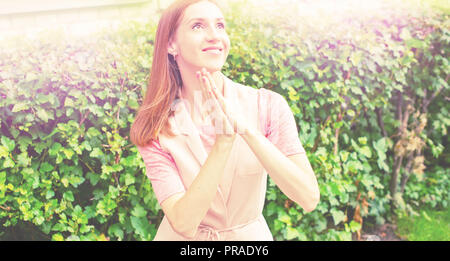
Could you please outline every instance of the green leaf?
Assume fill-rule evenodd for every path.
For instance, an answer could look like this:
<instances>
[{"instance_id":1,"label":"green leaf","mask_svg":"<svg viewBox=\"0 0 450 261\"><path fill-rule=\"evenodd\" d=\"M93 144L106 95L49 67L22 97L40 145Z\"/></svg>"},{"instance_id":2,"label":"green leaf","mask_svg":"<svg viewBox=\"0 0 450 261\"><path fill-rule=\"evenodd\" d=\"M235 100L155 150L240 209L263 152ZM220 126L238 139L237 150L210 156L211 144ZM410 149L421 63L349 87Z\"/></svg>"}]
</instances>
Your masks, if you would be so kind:
<instances>
[{"instance_id":1,"label":"green leaf","mask_svg":"<svg viewBox=\"0 0 450 261\"><path fill-rule=\"evenodd\" d=\"M296 229L289 226L286 229L286 238L287 240L291 240L298 237L299 236L299 232Z\"/></svg>"},{"instance_id":2,"label":"green leaf","mask_svg":"<svg viewBox=\"0 0 450 261\"><path fill-rule=\"evenodd\" d=\"M64 241L64 237L60 234L59 233L57 234L52 235L52 240L55 241Z\"/></svg>"},{"instance_id":3,"label":"green leaf","mask_svg":"<svg viewBox=\"0 0 450 261\"><path fill-rule=\"evenodd\" d=\"M15 141L10 139L5 136L3 136L2 135L1 140L2 145L6 147L9 152L13 151L15 147Z\"/></svg>"},{"instance_id":4,"label":"green leaf","mask_svg":"<svg viewBox=\"0 0 450 261\"><path fill-rule=\"evenodd\" d=\"M5 158L9 156L9 153L7 147L3 146L0 146L0 158L3 157Z\"/></svg>"},{"instance_id":5,"label":"green leaf","mask_svg":"<svg viewBox=\"0 0 450 261\"><path fill-rule=\"evenodd\" d=\"M384 137L380 139L376 142L374 140L373 145L373 146L378 152L378 150L382 152L386 152L387 150L386 144L386 140Z\"/></svg>"},{"instance_id":6,"label":"green leaf","mask_svg":"<svg viewBox=\"0 0 450 261\"><path fill-rule=\"evenodd\" d=\"M67 178L65 177L64 176L61 180L61 182L64 186L65 187L67 188L69 184L69 182Z\"/></svg>"},{"instance_id":7,"label":"green leaf","mask_svg":"<svg viewBox=\"0 0 450 261\"><path fill-rule=\"evenodd\" d=\"M90 172L88 172L88 174L86 176L89 180L92 185L95 186L98 182L100 179L100 175Z\"/></svg>"},{"instance_id":8,"label":"green leaf","mask_svg":"<svg viewBox=\"0 0 450 261\"><path fill-rule=\"evenodd\" d=\"M139 108L139 104L137 100L135 99L137 98L130 98L128 101L128 106L133 109L136 110Z\"/></svg>"},{"instance_id":9,"label":"green leaf","mask_svg":"<svg viewBox=\"0 0 450 261\"><path fill-rule=\"evenodd\" d=\"M371 158L372 154L370 148L368 146L364 146L360 148L359 152L365 156L367 158Z\"/></svg>"},{"instance_id":10,"label":"green leaf","mask_svg":"<svg viewBox=\"0 0 450 261\"><path fill-rule=\"evenodd\" d=\"M329 185L331 190L331 193L335 196L337 196L341 194L340 190L339 189L337 184L333 182L334 183L330 183Z\"/></svg>"},{"instance_id":11,"label":"green leaf","mask_svg":"<svg viewBox=\"0 0 450 261\"><path fill-rule=\"evenodd\" d=\"M318 218L320 219L315 220L315 229L317 232L321 232L327 228L327 223L326 219L322 218Z\"/></svg>"},{"instance_id":12,"label":"green leaf","mask_svg":"<svg viewBox=\"0 0 450 261\"><path fill-rule=\"evenodd\" d=\"M54 167L50 164L47 162L45 162L41 164L40 171L42 173L44 173L52 171Z\"/></svg>"},{"instance_id":13,"label":"green leaf","mask_svg":"<svg viewBox=\"0 0 450 261\"><path fill-rule=\"evenodd\" d=\"M73 108L69 107L66 109L66 116L69 117L73 114L74 110Z\"/></svg>"},{"instance_id":14,"label":"green leaf","mask_svg":"<svg viewBox=\"0 0 450 261\"><path fill-rule=\"evenodd\" d=\"M353 220L352 220L349 225L350 227L350 231L352 232L356 232L361 229L361 224Z\"/></svg>"},{"instance_id":15,"label":"green leaf","mask_svg":"<svg viewBox=\"0 0 450 261\"><path fill-rule=\"evenodd\" d=\"M109 236L110 235L116 236L119 240L122 240L124 235L124 233L122 229L121 230L121 225L116 223L109 227L108 232Z\"/></svg>"},{"instance_id":16,"label":"green leaf","mask_svg":"<svg viewBox=\"0 0 450 261\"><path fill-rule=\"evenodd\" d=\"M138 234L144 239L148 237L149 229L150 225L146 217L139 217L133 216L129 219L131 219L131 223L137 234Z\"/></svg>"},{"instance_id":17,"label":"green leaf","mask_svg":"<svg viewBox=\"0 0 450 261\"><path fill-rule=\"evenodd\" d=\"M425 47L425 42L415 38L409 38L409 39L405 41L405 43L408 48L409 49L414 48L421 49Z\"/></svg>"},{"instance_id":18,"label":"green leaf","mask_svg":"<svg viewBox=\"0 0 450 261\"><path fill-rule=\"evenodd\" d=\"M45 220L43 216L38 216L34 219L34 223L39 226L42 225L42 224Z\"/></svg>"},{"instance_id":19,"label":"green leaf","mask_svg":"<svg viewBox=\"0 0 450 261\"><path fill-rule=\"evenodd\" d=\"M66 158L70 160L72 157L74 153L74 152L73 150L64 148L63 151L66 157Z\"/></svg>"},{"instance_id":20,"label":"green leaf","mask_svg":"<svg viewBox=\"0 0 450 261\"><path fill-rule=\"evenodd\" d=\"M45 109L41 108L37 108L37 116L45 122L48 122L49 116L46 111Z\"/></svg>"},{"instance_id":21,"label":"green leaf","mask_svg":"<svg viewBox=\"0 0 450 261\"><path fill-rule=\"evenodd\" d=\"M104 155L102 151L99 148L95 147L90 154L90 157L100 158L99 157Z\"/></svg>"},{"instance_id":22,"label":"green leaf","mask_svg":"<svg viewBox=\"0 0 450 261\"><path fill-rule=\"evenodd\" d=\"M349 161L346 165L349 171L357 174L358 170L363 170L363 166L360 161L354 160L350 160L352 161Z\"/></svg>"},{"instance_id":23,"label":"green leaf","mask_svg":"<svg viewBox=\"0 0 450 261\"><path fill-rule=\"evenodd\" d=\"M282 213L281 217L280 215L278 219L282 222L288 225L292 225L291 217L285 213Z\"/></svg>"},{"instance_id":24,"label":"green leaf","mask_svg":"<svg viewBox=\"0 0 450 261\"><path fill-rule=\"evenodd\" d=\"M258 76L256 74L252 74L252 80L256 82L260 81L259 80Z\"/></svg>"},{"instance_id":25,"label":"green leaf","mask_svg":"<svg viewBox=\"0 0 450 261\"><path fill-rule=\"evenodd\" d=\"M359 137L358 140L359 143L363 145L367 144L367 137Z\"/></svg>"},{"instance_id":26,"label":"green leaf","mask_svg":"<svg viewBox=\"0 0 450 261\"><path fill-rule=\"evenodd\" d=\"M55 143L54 142L49 150L49 155L53 156L59 154L57 153L61 150L62 146L60 143L56 142Z\"/></svg>"},{"instance_id":27,"label":"green leaf","mask_svg":"<svg viewBox=\"0 0 450 261\"><path fill-rule=\"evenodd\" d=\"M79 176L69 176L69 182L72 186L76 188L86 180L83 177Z\"/></svg>"},{"instance_id":28,"label":"green leaf","mask_svg":"<svg viewBox=\"0 0 450 261\"><path fill-rule=\"evenodd\" d=\"M349 154L349 152L347 151L341 151L339 152L342 162L346 162L348 158Z\"/></svg>"},{"instance_id":29,"label":"green leaf","mask_svg":"<svg viewBox=\"0 0 450 261\"><path fill-rule=\"evenodd\" d=\"M94 137L101 135L101 134L98 129L94 128L95 127L90 127L87 132L88 133L86 133L89 138Z\"/></svg>"},{"instance_id":30,"label":"green leaf","mask_svg":"<svg viewBox=\"0 0 450 261\"><path fill-rule=\"evenodd\" d=\"M133 209L131 213L133 216L140 217L145 217L147 213L147 212L141 205L137 204L134 209Z\"/></svg>"},{"instance_id":31,"label":"green leaf","mask_svg":"<svg viewBox=\"0 0 450 261\"><path fill-rule=\"evenodd\" d=\"M32 139L30 137L22 136L19 138L16 137L15 139L19 141L17 142L21 151L23 152L27 151L29 145L32 144Z\"/></svg>"},{"instance_id":32,"label":"green leaf","mask_svg":"<svg viewBox=\"0 0 450 261\"><path fill-rule=\"evenodd\" d=\"M63 198L71 202L74 201L74 197L72 191L67 191L63 194Z\"/></svg>"},{"instance_id":33,"label":"green leaf","mask_svg":"<svg viewBox=\"0 0 450 261\"><path fill-rule=\"evenodd\" d=\"M64 106L67 107L74 107L74 103L72 99L70 97L66 97L65 101L64 102Z\"/></svg>"},{"instance_id":34,"label":"green leaf","mask_svg":"<svg viewBox=\"0 0 450 261\"><path fill-rule=\"evenodd\" d=\"M48 190L46 193L46 199L48 199L52 198L55 194L56 193L52 190Z\"/></svg>"},{"instance_id":35,"label":"green leaf","mask_svg":"<svg viewBox=\"0 0 450 261\"><path fill-rule=\"evenodd\" d=\"M134 185L128 187L128 192L132 195L137 195L138 193Z\"/></svg>"},{"instance_id":36,"label":"green leaf","mask_svg":"<svg viewBox=\"0 0 450 261\"><path fill-rule=\"evenodd\" d=\"M339 196L341 200L339 201L342 203L347 203L349 200L349 193L341 193Z\"/></svg>"},{"instance_id":37,"label":"green leaf","mask_svg":"<svg viewBox=\"0 0 450 261\"><path fill-rule=\"evenodd\" d=\"M129 184L133 184L135 183L135 179L134 176L130 175L132 174L127 173L125 176L125 182L126 186L131 185Z\"/></svg>"},{"instance_id":38,"label":"green leaf","mask_svg":"<svg viewBox=\"0 0 450 261\"><path fill-rule=\"evenodd\" d=\"M0 185L4 185L6 181L6 173L7 172L3 171L1 172L0 173Z\"/></svg>"},{"instance_id":39,"label":"green leaf","mask_svg":"<svg viewBox=\"0 0 450 261\"><path fill-rule=\"evenodd\" d=\"M18 112L20 111L29 109L29 105L25 103L16 103L13 107L12 112L15 113L13 112Z\"/></svg>"},{"instance_id":40,"label":"green leaf","mask_svg":"<svg viewBox=\"0 0 450 261\"><path fill-rule=\"evenodd\" d=\"M91 144L87 141L86 140L82 142L81 146L88 151L92 151L92 149Z\"/></svg>"},{"instance_id":41,"label":"green leaf","mask_svg":"<svg viewBox=\"0 0 450 261\"><path fill-rule=\"evenodd\" d=\"M14 161L10 158L8 158L10 157L6 158L3 164L3 168L13 168L15 165Z\"/></svg>"},{"instance_id":42,"label":"green leaf","mask_svg":"<svg viewBox=\"0 0 450 261\"><path fill-rule=\"evenodd\" d=\"M43 138L42 139L42 140L46 140L54 135L59 132L59 129L57 128L55 128L50 134Z\"/></svg>"},{"instance_id":43,"label":"green leaf","mask_svg":"<svg viewBox=\"0 0 450 261\"><path fill-rule=\"evenodd\" d=\"M19 164L20 165L25 166L25 167L30 165L31 163L31 158L29 158L27 152L23 152L17 156L17 160Z\"/></svg>"},{"instance_id":44,"label":"green leaf","mask_svg":"<svg viewBox=\"0 0 450 261\"><path fill-rule=\"evenodd\" d=\"M331 212L334 222L335 225L337 225L345 219L345 217L346 217L344 212L339 210L333 209L329 212Z\"/></svg>"},{"instance_id":45,"label":"green leaf","mask_svg":"<svg viewBox=\"0 0 450 261\"><path fill-rule=\"evenodd\" d=\"M384 170L387 172L391 171L390 170L389 166L386 163L386 152L388 148L387 149L386 139L384 138L382 138L376 142L373 142L373 148L374 148L376 152L378 157L377 160L377 165L378 165L380 169Z\"/></svg>"},{"instance_id":46,"label":"green leaf","mask_svg":"<svg viewBox=\"0 0 450 261\"><path fill-rule=\"evenodd\" d=\"M118 197L120 193L119 188L118 188L114 186L110 185L108 190L109 192L110 197L113 199L117 198Z\"/></svg>"}]
</instances>

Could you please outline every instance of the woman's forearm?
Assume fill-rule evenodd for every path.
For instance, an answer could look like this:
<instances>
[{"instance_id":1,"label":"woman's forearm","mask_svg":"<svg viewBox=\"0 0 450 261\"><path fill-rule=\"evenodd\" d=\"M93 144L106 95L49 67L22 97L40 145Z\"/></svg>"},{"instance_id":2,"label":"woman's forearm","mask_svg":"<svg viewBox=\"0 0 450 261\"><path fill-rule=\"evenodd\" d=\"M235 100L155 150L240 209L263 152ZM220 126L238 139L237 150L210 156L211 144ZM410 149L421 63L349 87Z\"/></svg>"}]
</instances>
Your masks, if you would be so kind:
<instances>
[{"instance_id":1,"label":"woman's forearm","mask_svg":"<svg viewBox=\"0 0 450 261\"><path fill-rule=\"evenodd\" d=\"M316 178L309 164L301 168L288 158L273 144L263 135L258 131L250 131L242 136L259 160L272 179L286 196L298 204L307 211L314 209L320 197Z\"/></svg>"},{"instance_id":2,"label":"woman's forearm","mask_svg":"<svg viewBox=\"0 0 450 261\"><path fill-rule=\"evenodd\" d=\"M174 207L174 211L177 222L177 230L185 236L188 237L194 237L199 225L209 209L213 200L216 196L219 183L224 172L225 166L229 157L233 144L234 138L218 138L210 151L209 155L197 176L192 183L182 198L175 203Z\"/></svg>"}]
</instances>

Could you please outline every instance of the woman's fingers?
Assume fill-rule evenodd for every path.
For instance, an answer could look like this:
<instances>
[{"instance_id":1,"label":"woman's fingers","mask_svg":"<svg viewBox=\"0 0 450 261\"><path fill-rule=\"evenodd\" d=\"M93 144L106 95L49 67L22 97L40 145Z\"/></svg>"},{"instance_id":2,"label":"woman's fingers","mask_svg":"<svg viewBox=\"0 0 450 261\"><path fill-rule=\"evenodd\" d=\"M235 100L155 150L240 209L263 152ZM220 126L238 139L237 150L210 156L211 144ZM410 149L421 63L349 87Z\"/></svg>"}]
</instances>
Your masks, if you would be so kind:
<instances>
[{"instance_id":1,"label":"woman's fingers","mask_svg":"<svg viewBox=\"0 0 450 261\"><path fill-rule=\"evenodd\" d=\"M206 72L206 76L211 84L211 91L214 98L216 98L224 112L227 114L227 110L226 103L222 95L219 91L215 84L215 83L210 73L208 72Z\"/></svg>"},{"instance_id":2,"label":"woman's fingers","mask_svg":"<svg viewBox=\"0 0 450 261\"><path fill-rule=\"evenodd\" d=\"M236 132L242 134L242 133L246 133L249 128L250 127L246 124L248 123L240 114L236 114L236 109L235 107L230 105L229 100L227 101L217 87L215 86L214 81L210 73L207 73L208 78L211 83L213 95L220 105L223 112L229 123L232 127L235 133Z\"/></svg>"},{"instance_id":3,"label":"woman's fingers","mask_svg":"<svg viewBox=\"0 0 450 261\"><path fill-rule=\"evenodd\" d=\"M237 123L233 113L232 112L228 106L228 105L225 99L216 86L215 87L214 81L210 73L208 71L207 76L209 80L209 81L213 83L212 91L215 98L218 102L220 105L222 110L232 126L237 126Z\"/></svg>"},{"instance_id":4,"label":"woman's fingers","mask_svg":"<svg viewBox=\"0 0 450 261\"><path fill-rule=\"evenodd\" d=\"M205 95L206 99L207 100L213 97L210 96L212 96L208 89L208 87L205 81L201 72L199 71L197 71L196 75L198 80L199 80L201 87L203 95Z\"/></svg>"},{"instance_id":5,"label":"woman's fingers","mask_svg":"<svg viewBox=\"0 0 450 261\"><path fill-rule=\"evenodd\" d=\"M206 95L206 107L213 107L212 111L210 111L211 115L212 123L216 128L216 134L233 134L234 130L229 123L226 115L223 111L222 107L215 96L213 90L215 86L214 82L211 77L208 77L206 70L202 70L196 74L199 79L201 83L203 93Z\"/></svg>"}]
</instances>

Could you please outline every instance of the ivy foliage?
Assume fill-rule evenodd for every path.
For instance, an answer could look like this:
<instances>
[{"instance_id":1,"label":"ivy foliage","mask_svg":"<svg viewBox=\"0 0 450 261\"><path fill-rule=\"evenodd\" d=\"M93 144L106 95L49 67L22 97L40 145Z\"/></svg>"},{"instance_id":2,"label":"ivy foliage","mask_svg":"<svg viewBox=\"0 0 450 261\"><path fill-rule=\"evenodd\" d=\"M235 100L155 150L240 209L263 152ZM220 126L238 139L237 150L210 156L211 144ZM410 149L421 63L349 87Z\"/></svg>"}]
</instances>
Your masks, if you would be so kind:
<instances>
[{"instance_id":1,"label":"ivy foliage","mask_svg":"<svg viewBox=\"0 0 450 261\"><path fill-rule=\"evenodd\" d=\"M233 46L223 71L233 80L255 88L263 87L282 94L290 105L298 126L299 136L318 179L321 195L320 203L314 211L307 213L281 193L269 178L264 214L276 240L351 240L366 224L380 224L391 218L395 211L413 212L415 208L425 205L438 208L448 207L449 194L447 133L450 120L448 111L449 39L448 14L434 13L425 16L402 12L344 23L333 23L319 27L294 13L272 9L262 14L251 14L235 5L227 15L227 30ZM144 93L151 66L156 23L129 22L115 32L105 32L94 37L74 39L54 32L41 35L39 39L13 39L1 43L0 59L0 237L11 238L17 230L28 228L49 240L152 240L163 215L145 172L145 165L129 138L129 129Z\"/></svg>"}]
</instances>

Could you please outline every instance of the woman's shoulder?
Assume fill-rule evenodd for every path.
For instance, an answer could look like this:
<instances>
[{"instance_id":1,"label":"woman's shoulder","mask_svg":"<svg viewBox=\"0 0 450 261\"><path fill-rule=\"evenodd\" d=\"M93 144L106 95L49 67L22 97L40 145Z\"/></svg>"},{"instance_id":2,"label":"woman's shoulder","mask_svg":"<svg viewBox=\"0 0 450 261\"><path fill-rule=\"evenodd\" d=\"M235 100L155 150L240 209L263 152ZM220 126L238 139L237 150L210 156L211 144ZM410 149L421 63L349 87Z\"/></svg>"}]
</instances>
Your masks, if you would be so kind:
<instances>
[{"instance_id":1,"label":"woman's shoulder","mask_svg":"<svg viewBox=\"0 0 450 261\"><path fill-rule=\"evenodd\" d=\"M271 98L273 97L277 99L284 98L282 95L272 90L264 88L259 88L258 91L260 95L266 97Z\"/></svg>"},{"instance_id":2,"label":"woman's shoulder","mask_svg":"<svg viewBox=\"0 0 450 261\"><path fill-rule=\"evenodd\" d=\"M285 97L280 94L272 90L264 88L259 88L258 91L258 95L260 103L267 107L267 106L270 108L278 106L286 102Z\"/></svg>"},{"instance_id":3,"label":"woman's shoulder","mask_svg":"<svg viewBox=\"0 0 450 261\"><path fill-rule=\"evenodd\" d=\"M272 97L273 96L281 96L281 95L271 90L264 88L256 88L243 84L236 82L233 81L233 83L238 91L243 95L253 94L254 95L258 95L259 97L268 98Z\"/></svg>"},{"instance_id":4,"label":"woman's shoulder","mask_svg":"<svg viewBox=\"0 0 450 261\"><path fill-rule=\"evenodd\" d=\"M232 84L239 95L241 97L247 98L252 95L257 96L260 104L276 103L283 102L284 98L282 95L276 92L269 89L263 87L259 88L255 88L238 82L234 81L227 77L226 77Z\"/></svg>"},{"instance_id":5,"label":"woman's shoulder","mask_svg":"<svg viewBox=\"0 0 450 261\"><path fill-rule=\"evenodd\" d=\"M241 93L245 93L246 94L251 93L256 95L258 90L250 86L240 83L239 82L231 81L237 91Z\"/></svg>"},{"instance_id":6,"label":"woman's shoulder","mask_svg":"<svg viewBox=\"0 0 450 261\"><path fill-rule=\"evenodd\" d=\"M149 141L149 142L144 145L137 145L137 147L138 151L143 152L150 152L155 151L162 152L164 151L160 143L158 137L157 139L153 139Z\"/></svg>"}]
</instances>

